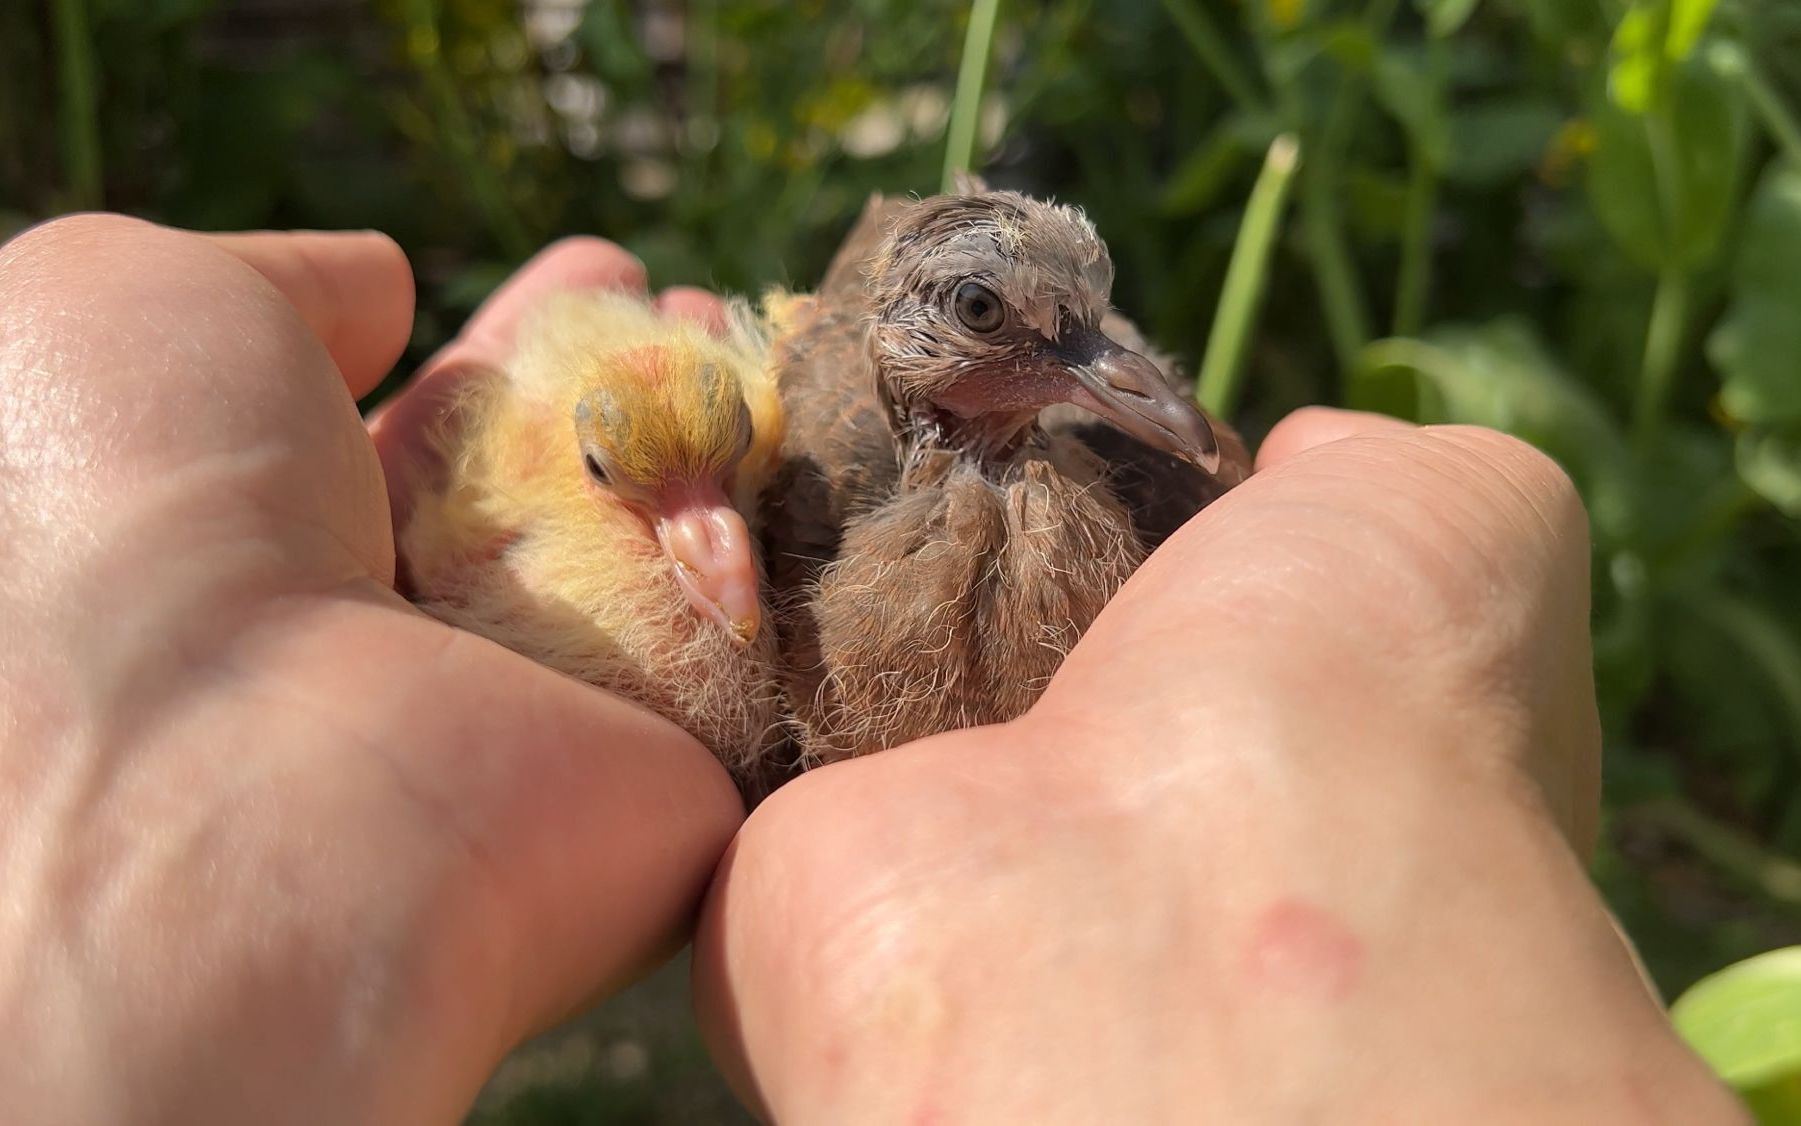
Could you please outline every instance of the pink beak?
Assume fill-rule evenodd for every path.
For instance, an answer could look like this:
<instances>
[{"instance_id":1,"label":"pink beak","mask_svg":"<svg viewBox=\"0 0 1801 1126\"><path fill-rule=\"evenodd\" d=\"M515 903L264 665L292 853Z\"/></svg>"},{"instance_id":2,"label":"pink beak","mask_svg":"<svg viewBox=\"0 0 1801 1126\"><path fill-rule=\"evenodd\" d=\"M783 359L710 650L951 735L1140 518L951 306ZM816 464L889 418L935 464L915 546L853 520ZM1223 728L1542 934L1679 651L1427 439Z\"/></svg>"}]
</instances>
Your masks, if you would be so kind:
<instances>
[{"instance_id":1,"label":"pink beak","mask_svg":"<svg viewBox=\"0 0 1801 1126\"><path fill-rule=\"evenodd\" d=\"M725 628L739 645L748 645L757 637L761 613L758 575L749 528L717 482L672 482L661 491L650 516L659 542L673 564L678 585L701 616Z\"/></svg>"}]
</instances>

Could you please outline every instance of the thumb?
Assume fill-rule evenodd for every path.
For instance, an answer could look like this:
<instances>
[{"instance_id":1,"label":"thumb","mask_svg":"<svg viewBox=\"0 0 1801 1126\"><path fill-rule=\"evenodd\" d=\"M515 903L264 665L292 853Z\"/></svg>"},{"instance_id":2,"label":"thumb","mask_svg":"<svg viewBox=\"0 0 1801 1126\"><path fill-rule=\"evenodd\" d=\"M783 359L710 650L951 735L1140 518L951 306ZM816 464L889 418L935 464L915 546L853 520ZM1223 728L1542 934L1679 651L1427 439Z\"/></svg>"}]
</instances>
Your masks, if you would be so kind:
<instances>
[{"instance_id":1,"label":"thumb","mask_svg":"<svg viewBox=\"0 0 1801 1126\"><path fill-rule=\"evenodd\" d=\"M1317 718L1325 693L1348 710L1330 721L1371 727L1385 716L1441 716L1474 745L1499 746L1540 781L1579 850L1592 841L1599 744L1589 640L1588 528L1580 499L1564 471L1535 448L1499 433L1472 427L1409 427L1371 416L1311 412L1272 433L1260 473L1194 518L1151 557L1106 609L1068 659L1041 702L1046 713L1075 721L1098 700L1109 700L1122 721L1146 731L1191 729L1208 721L1199 704L1260 707L1284 685ZM1296 721L1287 711L1271 721Z\"/></svg>"}]
</instances>

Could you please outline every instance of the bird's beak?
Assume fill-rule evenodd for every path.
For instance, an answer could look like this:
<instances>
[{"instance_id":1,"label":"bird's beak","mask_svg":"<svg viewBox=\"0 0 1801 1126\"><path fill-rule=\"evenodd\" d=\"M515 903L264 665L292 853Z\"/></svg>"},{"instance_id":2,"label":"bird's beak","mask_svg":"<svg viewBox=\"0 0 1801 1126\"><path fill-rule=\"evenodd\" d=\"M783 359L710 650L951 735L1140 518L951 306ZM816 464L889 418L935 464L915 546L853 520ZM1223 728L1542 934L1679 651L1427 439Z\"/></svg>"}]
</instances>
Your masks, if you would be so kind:
<instances>
[{"instance_id":1,"label":"bird's beak","mask_svg":"<svg viewBox=\"0 0 1801 1126\"><path fill-rule=\"evenodd\" d=\"M749 645L756 637L760 624L759 580L749 530L742 516L731 504L723 488L716 482L680 482L667 485L659 494L650 515L659 543L673 564L678 585L702 617L723 627L741 645Z\"/></svg>"},{"instance_id":2,"label":"bird's beak","mask_svg":"<svg viewBox=\"0 0 1801 1126\"><path fill-rule=\"evenodd\" d=\"M1220 463L1219 447L1211 425L1197 407L1175 391L1152 362L1118 344L1094 328L1076 328L1066 332L1053 351L1078 382L1068 401L1109 421L1138 441L1185 459L1209 473L1217 473Z\"/></svg>"}]
</instances>

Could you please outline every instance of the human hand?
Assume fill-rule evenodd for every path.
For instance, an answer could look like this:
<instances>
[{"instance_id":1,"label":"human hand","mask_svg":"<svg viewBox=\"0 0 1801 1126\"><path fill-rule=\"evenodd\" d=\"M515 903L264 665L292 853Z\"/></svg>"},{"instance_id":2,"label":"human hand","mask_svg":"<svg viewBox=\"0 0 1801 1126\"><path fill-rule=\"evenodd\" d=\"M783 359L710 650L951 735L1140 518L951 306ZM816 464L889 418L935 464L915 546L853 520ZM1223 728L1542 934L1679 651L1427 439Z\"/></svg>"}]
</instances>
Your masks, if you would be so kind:
<instances>
[{"instance_id":1,"label":"human hand","mask_svg":"<svg viewBox=\"0 0 1801 1126\"><path fill-rule=\"evenodd\" d=\"M1599 736L1589 659L1587 522L1568 479L1539 453L1494 433L1310 410L1288 420L1264 444L1258 476L1204 512L1153 556L1102 615L1028 717L1005 727L961 732L819 770L778 791L745 825L720 871L696 945L696 980L709 1038L738 1088L780 1123L1459 1121L1733 1121L1734 1105L1673 1036L1580 867L1596 836Z\"/></svg>"},{"instance_id":2,"label":"human hand","mask_svg":"<svg viewBox=\"0 0 1801 1126\"><path fill-rule=\"evenodd\" d=\"M369 235L195 236L113 216L82 216L39 227L0 248L0 624L0 869L8 895L0 920L0 1084L9 1120L27 1123L455 1121L512 1044L655 964L683 938L696 900L743 811L727 776L696 742L659 718L417 614L391 591L395 555L381 465L353 404L396 360L411 328L412 278L393 244ZM404 460L455 372L501 352L526 298L551 286L643 286L642 268L611 244L579 239L548 251L484 309L402 404L375 425L384 457Z\"/></svg>"}]
</instances>

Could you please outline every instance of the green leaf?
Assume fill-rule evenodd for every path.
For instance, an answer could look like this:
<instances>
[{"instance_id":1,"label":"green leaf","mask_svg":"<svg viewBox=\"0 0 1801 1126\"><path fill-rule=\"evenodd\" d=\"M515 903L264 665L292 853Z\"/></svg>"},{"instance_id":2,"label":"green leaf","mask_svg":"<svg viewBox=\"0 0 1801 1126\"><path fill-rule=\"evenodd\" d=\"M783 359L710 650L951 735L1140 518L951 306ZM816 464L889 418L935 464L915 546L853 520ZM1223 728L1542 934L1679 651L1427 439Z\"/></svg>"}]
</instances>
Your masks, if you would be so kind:
<instances>
[{"instance_id":1,"label":"green leaf","mask_svg":"<svg viewBox=\"0 0 1801 1126\"><path fill-rule=\"evenodd\" d=\"M1791 431L1751 430L1739 436L1735 449L1738 472L1745 483L1771 503L1791 517L1801 518L1801 432Z\"/></svg>"},{"instance_id":2,"label":"green leaf","mask_svg":"<svg viewBox=\"0 0 1801 1126\"><path fill-rule=\"evenodd\" d=\"M1615 104L1631 113L1642 114L1665 102L1672 66L1689 58L1704 32L1719 0L1641 0L1624 15L1615 30L1611 51L1613 62L1609 72L1610 95Z\"/></svg>"},{"instance_id":3,"label":"green leaf","mask_svg":"<svg viewBox=\"0 0 1801 1126\"><path fill-rule=\"evenodd\" d=\"M1441 168L1448 162L1450 145L1443 105L1442 87L1429 70L1424 58L1417 52L1391 48L1383 51L1375 61L1375 91L1385 110L1398 121L1410 136L1421 154L1433 168Z\"/></svg>"},{"instance_id":4,"label":"green leaf","mask_svg":"<svg viewBox=\"0 0 1801 1126\"><path fill-rule=\"evenodd\" d=\"M1501 98L1460 108L1453 115L1450 130L1450 149L1445 173L1449 179L1476 186L1490 186L1530 171L1538 165L1565 118L1560 106L1550 98L1530 96Z\"/></svg>"},{"instance_id":5,"label":"green leaf","mask_svg":"<svg viewBox=\"0 0 1801 1126\"><path fill-rule=\"evenodd\" d=\"M1721 404L1734 419L1765 426L1801 423L1801 169L1777 164L1765 175L1750 203L1732 279L1732 299L1726 315L1708 342L1708 357L1722 377Z\"/></svg>"},{"instance_id":6,"label":"green leaf","mask_svg":"<svg viewBox=\"0 0 1801 1126\"><path fill-rule=\"evenodd\" d=\"M1476 9L1478 0L1415 0L1416 7L1425 18L1428 31L1432 36L1440 38L1449 37L1461 29Z\"/></svg>"},{"instance_id":7,"label":"green leaf","mask_svg":"<svg viewBox=\"0 0 1801 1126\"><path fill-rule=\"evenodd\" d=\"M1647 114L1656 101L1666 66L1660 41L1667 30L1667 4L1638 7L1628 11L1617 27L1612 46L1614 62L1609 72L1609 94L1613 103L1633 114Z\"/></svg>"},{"instance_id":8,"label":"green leaf","mask_svg":"<svg viewBox=\"0 0 1801 1126\"><path fill-rule=\"evenodd\" d=\"M1671 14L1665 44L1665 55L1672 61L1682 61L1690 55L1698 44L1718 3L1718 0L1673 0Z\"/></svg>"},{"instance_id":9,"label":"green leaf","mask_svg":"<svg viewBox=\"0 0 1801 1126\"><path fill-rule=\"evenodd\" d=\"M1743 1093L1765 1122L1794 1122L1801 1113L1801 947L1791 947L1754 957L1703 979L1682 996L1671 1009L1671 1018L1680 1033L1726 1083Z\"/></svg>"},{"instance_id":10,"label":"green leaf","mask_svg":"<svg viewBox=\"0 0 1801 1126\"><path fill-rule=\"evenodd\" d=\"M1630 518L1630 461L1626 444L1614 420L1593 394L1554 360L1529 324L1512 317L1485 325L1439 327L1422 340L1398 339L1375 342L1366 349L1349 386L1352 405L1373 409L1394 408L1408 397L1395 380L1412 380L1420 399L1415 415L1419 420L1470 423L1503 430L1529 441L1559 461L1583 489L1597 525L1617 526Z\"/></svg>"},{"instance_id":11,"label":"green leaf","mask_svg":"<svg viewBox=\"0 0 1801 1126\"><path fill-rule=\"evenodd\" d=\"M1652 114L1634 114L1604 99L1594 107L1595 145L1588 169L1587 190L1594 210L1617 243L1642 267L1657 273L1672 269L1690 271L1705 264L1716 254L1736 200L1747 139L1746 111L1737 91L1707 62L1696 57L1671 70L1671 97Z\"/></svg>"}]
</instances>

